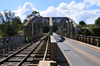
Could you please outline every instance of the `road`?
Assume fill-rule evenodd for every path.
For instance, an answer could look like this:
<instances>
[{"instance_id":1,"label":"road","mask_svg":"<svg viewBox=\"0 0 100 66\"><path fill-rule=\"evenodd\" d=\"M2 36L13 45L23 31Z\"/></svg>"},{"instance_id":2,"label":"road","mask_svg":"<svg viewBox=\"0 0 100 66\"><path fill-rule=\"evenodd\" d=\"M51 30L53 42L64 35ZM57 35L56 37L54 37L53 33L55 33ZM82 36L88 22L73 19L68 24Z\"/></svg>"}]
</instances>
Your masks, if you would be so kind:
<instances>
[{"instance_id":1,"label":"road","mask_svg":"<svg viewBox=\"0 0 100 66\"><path fill-rule=\"evenodd\" d=\"M67 60L70 66L100 66L100 48L98 47L93 46L82 42L67 38L63 37L60 36L54 33L53 34L53 35L57 42L58 46Z\"/></svg>"}]
</instances>

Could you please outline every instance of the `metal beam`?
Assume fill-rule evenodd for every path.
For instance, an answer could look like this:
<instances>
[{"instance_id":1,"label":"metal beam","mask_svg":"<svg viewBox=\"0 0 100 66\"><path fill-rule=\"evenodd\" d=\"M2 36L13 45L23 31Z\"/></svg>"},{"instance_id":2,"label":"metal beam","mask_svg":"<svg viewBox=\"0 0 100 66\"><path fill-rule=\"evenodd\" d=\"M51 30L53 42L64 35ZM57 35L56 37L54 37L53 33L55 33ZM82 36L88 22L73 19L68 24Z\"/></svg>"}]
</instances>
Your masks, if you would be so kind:
<instances>
[{"instance_id":1,"label":"metal beam","mask_svg":"<svg viewBox=\"0 0 100 66\"><path fill-rule=\"evenodd\" d=\"M70 37L70 23L68 19L68 37Z\"/></svg>"},{"instance_id":2,"label":"metal beam","mask_svg":"<svg viewBox=\"0 0 100 66\"><path fill-rule=\"evenodd\" d=\"M34 32L33 27L33 21L32 23L32 41L34 38L34 33L33 30Z\"/></svg>"},{"instance_id":3,"label":"metal beam","mask_svg":"<svg viewBox=\"0 0 100 66\"><path fill-rule=\"evenodd\" d=\"M52 25L53 27L52 17L49 17L49 27L50 35L52 35Z\"/></svg>"},{"instance_id":4,"label":"metal beam","mask_svg":"<svg viewBox=\"0 0 100 66\"><path fill-rule=\"evenodd\" d=\"M24 39L24 43L26 40L26 26L23 26L23 29L24 33L23 31Z\"/></svg>"}]
</instances>

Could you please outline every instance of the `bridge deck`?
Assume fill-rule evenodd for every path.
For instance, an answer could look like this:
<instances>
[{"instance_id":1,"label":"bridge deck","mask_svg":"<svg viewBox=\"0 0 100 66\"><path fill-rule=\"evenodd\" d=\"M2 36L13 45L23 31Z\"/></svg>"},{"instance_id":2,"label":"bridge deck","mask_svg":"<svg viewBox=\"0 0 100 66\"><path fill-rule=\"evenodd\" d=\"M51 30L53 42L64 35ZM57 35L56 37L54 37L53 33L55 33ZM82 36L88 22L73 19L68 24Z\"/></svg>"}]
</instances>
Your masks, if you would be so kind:
<instances>
[{"instance_id":1,"label":"bridge deck","mask_svg":"<svg viewBox=\"0 0 100 66\"><path fill-rule=\"evenodd\" d=\"M53 34L53 35L57 42L60 49L66 58L70 65L71 66L100 66L100 48L96 47L92 45L87 44L82 42L73 40L68 38L65 38L55 34Z\"/></svg>"}]
</instances>

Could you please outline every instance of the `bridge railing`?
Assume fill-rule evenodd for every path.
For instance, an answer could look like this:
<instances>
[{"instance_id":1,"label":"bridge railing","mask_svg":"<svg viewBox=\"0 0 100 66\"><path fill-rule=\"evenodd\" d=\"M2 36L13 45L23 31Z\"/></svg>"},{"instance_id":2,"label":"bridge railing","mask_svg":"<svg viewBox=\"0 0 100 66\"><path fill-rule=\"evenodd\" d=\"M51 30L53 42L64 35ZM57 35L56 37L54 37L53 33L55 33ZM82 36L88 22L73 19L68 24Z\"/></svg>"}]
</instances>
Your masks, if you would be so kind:
<instances>
[{"instance_id":1,"label":"bridge railing","mask_svg":"<svg viewBox=\"0 0 100 66\"><path fill-rule=\"evenodd\" d=\"M18 35L16 36L8 37L0 38L0 53L5 53L9 51L7 50L12 50L17 48L21 46L22 45L23 45L24 40L24 36L22 35Z\"/></svg>"},{"instance_id":2,"label":"bridge railing","mask_svg":"<svg viewBox=\"0 0 100 66\"><path fill-rule=\"evenodd\" d=\"M73 34L71 35L70 33L70 37L67 35L61 35L72 39L73 39L81 41L92 45L99 46L100 48L100 37L95 36L91 36L81 35L77 35ZM60 34L59 33L59 35L60 35Z\"/></svg>"},{"instance_id":3,"label":"bridge railing","mask_svg":"<svg viewBox=\"0 0 100 66\"><path fill-rule=\"evenodd\" d=\"M99 46L100 48L100 37L92 36L79 35L76 36L76 40L77 40L87 43L97 46Z\"/></svg>"},{"instance_id":4,"label":"bridge railing","mask_svg":"<svg viewBox=\"0 0 100 66\"><path fill-rule=\"evenodd\" d=\"M100 48L100 37L94 36L90 36L82 35L78 35L72 34L74 35L70 35L70 38L68 35L64 36L66 35L61 35L72 39L73 39L81 41L92 45L99 46ZM59 33L59 35L60 35L60 34Z\"/></svg>"}]
</instances>

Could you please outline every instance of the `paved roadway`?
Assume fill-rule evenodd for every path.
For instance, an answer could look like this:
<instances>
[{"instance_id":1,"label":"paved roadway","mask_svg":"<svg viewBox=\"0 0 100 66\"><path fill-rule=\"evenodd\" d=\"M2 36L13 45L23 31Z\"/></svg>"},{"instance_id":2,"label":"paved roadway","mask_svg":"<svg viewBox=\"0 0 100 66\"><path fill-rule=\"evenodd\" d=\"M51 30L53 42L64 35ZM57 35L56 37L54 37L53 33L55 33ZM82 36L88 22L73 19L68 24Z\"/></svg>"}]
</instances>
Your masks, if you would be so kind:
<instances>
[{"instance_id":1,"label":"paved roadway","mask_svg":"<svg viewBox=\"0 0 100 66\"><path fill-rule=\"evenodd\" d=\"M57 42L59 47L66 58L69 63L70 66L100 66L100 48L98 47L93 46L82 42L78 41L63 37L60 36L55 34L54 32L53 35Z\"/></svg>"}]
</instances>

